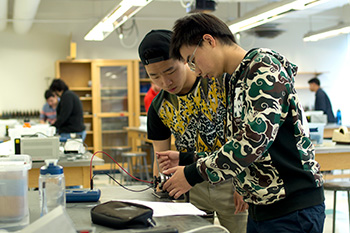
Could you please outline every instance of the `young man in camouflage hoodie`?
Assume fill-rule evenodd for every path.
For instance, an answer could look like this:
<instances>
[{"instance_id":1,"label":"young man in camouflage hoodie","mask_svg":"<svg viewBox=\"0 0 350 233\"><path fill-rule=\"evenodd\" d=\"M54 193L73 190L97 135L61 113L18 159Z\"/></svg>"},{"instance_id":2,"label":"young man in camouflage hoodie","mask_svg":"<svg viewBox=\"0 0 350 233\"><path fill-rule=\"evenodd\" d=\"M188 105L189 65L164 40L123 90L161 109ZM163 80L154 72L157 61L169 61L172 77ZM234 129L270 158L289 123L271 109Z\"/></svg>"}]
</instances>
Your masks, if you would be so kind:
<instances>
[{"instance_id":1,"label":"young man in camouflage hoodie","mask_svg":"<svg viewBox=\"0 0 350 233\"><path fill-rule=\"evenodd\" d=\"M177 160L180 153L174 152L160 153L158 157L165 174L172 174L171 178L164 184L164 189L176 198L189 190L196 184L205 181L212 183L218 183L233 177L238 192L243 196L245 201L249 203L248 233L262 232L266 233L279 232L322 232L325 216L323 181L319 165L315 160L315 154L314 147L305 133L302 122L302 108L294 86L294 77L298 68L281 55L269 49L253 49L247 52L236 44L232 34L226 24L211 14L198 13L186 16L176 21L173 34L171 51L173 56L178 59L185 59L195 72L203 77L218 77L223 73L231 74L231 78L227 86L227 143L217 151L209 153L193 153L193 163L186 166L172 166Z\"/></svg>"},{"instance_id":2,"label":"young man in camouflage hoodie","mask_svg":"<svg viewBox=\"0 0 350 233\"><path fill-rule=\"evenodd\" d=\"M184 152L193 151L205 152L219 149L227 142L225 133L226 123L226 93L222 84L226 76L206 78L198 77L194 73L183 60L174 59L169 56L170 44L172 32L168 30L151 30L142 40L139 46L139 56L151 80L162 89L152 102L147 113L147 131L148 139L152 140L153 147L156 152L170 149L171 134L174 136L176 150ZM215 213L221 225L232 232L239 233L245 232L247 220L246 204L237 193L231 180L227 180L219 184L201 183L189 192L189 201L201 210ZM157 163L153 164L154 177L159 175Z\"/></svg>"}]
</instances>

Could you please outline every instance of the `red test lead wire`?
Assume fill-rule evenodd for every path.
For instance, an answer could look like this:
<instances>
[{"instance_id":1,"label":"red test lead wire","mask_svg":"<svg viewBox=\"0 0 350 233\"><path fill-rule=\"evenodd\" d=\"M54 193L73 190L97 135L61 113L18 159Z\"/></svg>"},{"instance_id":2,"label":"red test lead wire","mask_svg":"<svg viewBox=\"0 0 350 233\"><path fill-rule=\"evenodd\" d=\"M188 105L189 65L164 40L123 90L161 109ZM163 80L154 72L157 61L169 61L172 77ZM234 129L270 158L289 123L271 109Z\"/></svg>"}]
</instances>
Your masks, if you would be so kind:
<instances>
[{"instance_id":1,"label":"red test lead wire","mask_svg":"<svg viewBox=\"0 0 350 233\"><path fill-rule=\"evenodd\" d=\"M146 183L152 184L153 183L152 181L142 180L138 178L135 177L128 172L116 161L107 153L103 151L97 151L92 155L90 163L90 188L93 189L93 185L92 172L92 163L93 159L96 154L101 153L106 155L115 163L126 173L131 177L136 180L139 181Z\"/></svg>"}]
</instances>

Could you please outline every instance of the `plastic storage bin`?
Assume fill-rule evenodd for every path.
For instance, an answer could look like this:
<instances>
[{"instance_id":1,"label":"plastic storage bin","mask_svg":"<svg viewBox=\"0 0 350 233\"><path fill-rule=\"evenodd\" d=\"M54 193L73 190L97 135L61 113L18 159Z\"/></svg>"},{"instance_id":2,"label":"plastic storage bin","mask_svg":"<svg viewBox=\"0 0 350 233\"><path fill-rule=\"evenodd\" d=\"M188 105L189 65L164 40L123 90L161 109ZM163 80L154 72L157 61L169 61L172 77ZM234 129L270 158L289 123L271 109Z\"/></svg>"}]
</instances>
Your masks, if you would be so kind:
<instances>
[{"instance_id":1,"label":"plastic storage bin","mask_svg":"<svg viewBox=\"0 0 350 233\"><path fill-rule=\"evenodd\" d=\"M29 224L29 214L27 194L28 186L28 170L31 169L31 157L27 155L10 155L8 156L0 157L0 223L1 229L5 229L10 231L14 231L19 230L23 228Z\"/></svg>"},{"instance_id":2,"label":"plastic storage bin","mask_svg":"<svg viewBox=\"0 0 350 233\"><path fill-rule=\"evenodd\" d=\"M324 129L325 125L324 123L309 123L308 126L309 126L310 134L310 140L315 144L322 144L323 142Z\"/></svg>"}]
</instances>

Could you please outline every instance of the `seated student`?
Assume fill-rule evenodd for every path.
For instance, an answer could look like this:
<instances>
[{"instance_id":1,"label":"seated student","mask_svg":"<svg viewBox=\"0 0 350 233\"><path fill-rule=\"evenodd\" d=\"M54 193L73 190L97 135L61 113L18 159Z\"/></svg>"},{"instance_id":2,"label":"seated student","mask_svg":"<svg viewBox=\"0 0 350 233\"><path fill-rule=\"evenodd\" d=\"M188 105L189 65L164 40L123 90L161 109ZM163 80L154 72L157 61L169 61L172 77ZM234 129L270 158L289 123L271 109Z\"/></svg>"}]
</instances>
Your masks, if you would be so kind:
<instances>
[{"instance_id":1,"label":"seated student","mask_svg":"<svg viewBox=\"0 0 350 233\"><path fill-rule=\"evenodd\" d=\"M328 96L322 88L320 88L320 80L316 77L311 79L308 82L310 91L315 92L315 110L322 110L327 116L328 123L332 123L336 122L332 108L332 106L330 100Z\"/></svg>"},{"instance_id":2,"label":"seated student","mask_svg":"<svg viewBox=\"0 0 350 233\"><path fill-rule=\"evenodd\" d=\"M56 110L59 100L59 99L52 91L48 90L46 90L44 96L46 100L46 102L43 107L41 112L40 113L40 123L44 124L45 123L47 122L52 125L53 124L55 123L56 119Z\"/></svg>"},{"instance_id":3,"label":"seated student","mask_svg":"<svg viewBox=\"0 0 350 233\"><path fill-rule=\"evenodd\" d=\"M86 135L85 126L83 120L83 111L82 104L78 96L74 92L70 91L68 87L63 80L59 79L54 79L50 87L50 90L60 97L60 101L57 107L57 119L53 126L55 126L60 136L60 140L65 142L68 138L72 138L72 135L82 138L84 142Z\"/></svg>"}]
</instances>

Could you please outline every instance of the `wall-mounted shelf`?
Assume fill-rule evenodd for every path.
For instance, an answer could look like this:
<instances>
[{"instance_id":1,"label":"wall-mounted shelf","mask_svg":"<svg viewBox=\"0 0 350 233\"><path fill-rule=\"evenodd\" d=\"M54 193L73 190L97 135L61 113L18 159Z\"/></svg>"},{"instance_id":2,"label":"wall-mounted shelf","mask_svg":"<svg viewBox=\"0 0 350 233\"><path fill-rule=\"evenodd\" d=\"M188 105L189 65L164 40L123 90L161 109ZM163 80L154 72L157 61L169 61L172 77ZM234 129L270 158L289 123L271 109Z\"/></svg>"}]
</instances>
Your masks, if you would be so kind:
<instances>
[{"instance_id":1,"label":"wall-mounted shelf","mask_svg":"<svg viewBox=\"0 0 350 233\"><path fill-rule=\"evenodd\" d=\"M125 133L128 131L124 130L102 130L102 133L105 134L110 134L121 133Z\"/></svg>"},{"instance_id":2,"label":"wall-mounted shelf","mask_svg":"<svg viewBox=\"0 0 350 233\"><path fill-rule=\"evenodd\" d=\"M296 89L309 89L309 87L303 86L295 86Z\"/></svg>"},{"instance_id":3,"label":"wall-mounted shelf","mask_svg":"<svg viewBox=\"0 0 350 233\"><path fill-rule=\"evenodd\" d=\"M90 87L73 87L71 88L70 89L70 90L75 91L90 91L93 89Z\"/></svg>"},{"instance_id":4,"label":"wall-mounted shelf","mask_svg":"<svg viewBox=\"0 0 350 233\"><path fill-rule=\"evenodd\" d=\"M321 75L325 73L326 72L316 72L318 71L313 72L305 71L300 71L302 72L297 72L297 74L295 78L295 88L300 90L309 89L309 85L308 82L311 78L320 76Z\"/></svg>"},{"instance_id":5,"label":"wall-mounted shelf","mask_svg":"<svg viewBox=\"0 0 350 233\"><path fill-rule=\"evenodd\" d=\"M119 97L115 96L117 97L101 97L101 100L123 100L126 98L124 97Z\"/></svg>"},{"instance_id":6,"label":"wall-mounted shelf","mask_svg":"<svg viewBox=\"0 0 350 233\"><path fill-rule=\"evenodd\" d=\"M309 71L311 72L305 71L307 72L300 71L302 72L297 72L297 75L311 75L318 76L324 73L325 72L318 72L314 71L316 72Z\"/></svg>"},{"instance_id":7,"label":"wall-mounted shelf","mask_svg":"<svg viewBox=\"0 0 350 233\"><path fill-rule=\"evenodd\" d=\"M126 90L129 88L127 86L119 87L121 86L117 87L101 87L101 90Z\"/></svg>"},{"instance_id":8,"label":"wall-mounted shelf","mask_svg":"<svg viewBox=\"0 0 350 233\"><path fill-rule=\"evenodd\" d=\"M91 101L92 99L92 97L80 97L79 99L82 101Z\"/></svg>"}]
</instances>

